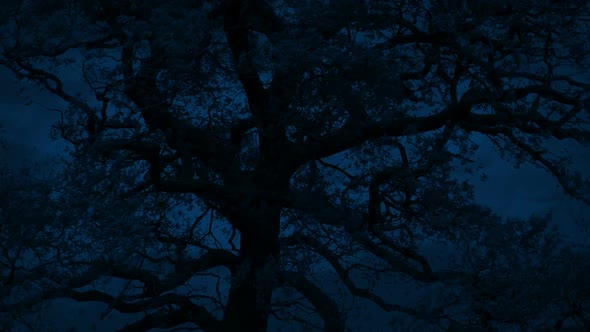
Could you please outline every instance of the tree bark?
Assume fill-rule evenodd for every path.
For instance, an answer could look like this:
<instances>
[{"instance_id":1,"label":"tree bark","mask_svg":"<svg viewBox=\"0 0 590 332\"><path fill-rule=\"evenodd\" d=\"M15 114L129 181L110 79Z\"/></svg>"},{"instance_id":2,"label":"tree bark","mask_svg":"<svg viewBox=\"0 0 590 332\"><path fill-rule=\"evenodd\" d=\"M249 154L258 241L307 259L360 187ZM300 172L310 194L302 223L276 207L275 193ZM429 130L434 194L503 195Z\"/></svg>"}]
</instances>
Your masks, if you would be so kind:
<instances>
[{"instance_id":1,"label":"tree bark","mask_svg":"<svg viewBox=\"0 0 590 332\"><path fill-rule=\"evenodd\" d=\"M270 311L272 292L276 282L280 252L279 242L280 220L280 207L267 207L262 200L259 208L244 213L244 219L242 223L240 238L240 262L235 272L232 276L231 286L222 324L224 331L254 331L263 332L267 331L268 318Z\"/></svg>"}]
</instances>

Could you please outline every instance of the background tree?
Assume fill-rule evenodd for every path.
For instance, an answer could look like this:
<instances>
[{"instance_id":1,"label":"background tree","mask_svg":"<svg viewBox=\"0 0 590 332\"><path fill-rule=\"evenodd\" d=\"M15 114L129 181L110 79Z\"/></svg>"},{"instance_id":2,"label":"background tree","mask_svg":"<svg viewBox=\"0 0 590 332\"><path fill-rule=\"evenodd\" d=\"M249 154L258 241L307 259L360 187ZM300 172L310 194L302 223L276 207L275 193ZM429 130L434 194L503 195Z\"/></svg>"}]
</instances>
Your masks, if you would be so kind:
<instances>
[{"instance_id":1,"label":"background tree","mask_svg":"<svg viewBox=\"0 0 590 332\"><path fill-rule=\"evenodd\" d=\"M189 323L207 331L267 330L270 315L293 318L284 296L272 296L292 288L319 314L325 331L346 330L345 310L313 275L328 266L351 296L370 300L386 312L398 312L446 329L499 327L503 324L531 328L549 324L560 327L567 317L587 326L588 290L577 271L566 274L573 279L553 293L546 287L576 263L581 252L560 247L557 235L547 231L548 217L533 216L529 221L503 220L474 202L470 184L457 179L453 173L470 159L477 147L473 137L490 139L504 157L537 165L552 173L566 193L588 204L587 180L568 169L568 160L549 149L551 141L564 140L582 146L588 144L588 2L560 2L354 1L286 1L238 0L216 1L56 1L36 2L13 1L4 6L1 64L21 78L37 83L67 103L54 132L73 146L66 194L57 198L62 205L70 204L66 197L84 198L86 205L71 216L84 227L75 233L95 245L72 276L43 289L37 300L61 297L108 303L109 310L146 314L125 328L132 331L173 327ZM429 306L389 299L370 285L384 279L407 282L407 277L415 284L438 292L442 297ZM423 252L435 241L445 241L459 261L437 268ZM227 284L227 289L180 291L183 285L205 273ZM129 281L116 295L96 286L96 281L107 276ZM69 86L62 76L77 75L84 85Z\"/></svg>"}]
</instances>

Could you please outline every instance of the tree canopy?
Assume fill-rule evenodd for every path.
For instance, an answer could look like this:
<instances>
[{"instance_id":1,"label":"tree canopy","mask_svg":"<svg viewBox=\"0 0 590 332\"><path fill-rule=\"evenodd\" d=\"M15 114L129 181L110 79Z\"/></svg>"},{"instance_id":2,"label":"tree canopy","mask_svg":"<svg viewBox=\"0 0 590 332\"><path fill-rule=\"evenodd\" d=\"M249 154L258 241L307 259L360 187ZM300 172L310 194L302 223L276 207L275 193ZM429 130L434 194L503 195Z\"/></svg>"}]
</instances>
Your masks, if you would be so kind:
<instances>
[{"instance_id":1,"label":"tree canopy","mask_svg":"<svg viewBox=\"0 0 590 332\"><path fill-rule=\"evenodd\" d=\"M44 181L2 174L0 217L2 299L0 311L14 318L49 300L59 298L106 303L103 319L112 311L141 314L120 330L133 331L190 326L206 331L267 331L272 318L327 331L345 331L352 324L344 300L331 287L372 303L395 321L403 316L441 330L520 328L526 330L577 325L590 329L587 252L572 249L549 227L551 216L532 215L528 220L505 219L473 199L472 184L456 176L456 171L474 163L475 137L492 142L500 156L517 164L532 163L548 171L570 197L590 204L588 181L573 169L568 155L551 148L557 140L580 148L590 143L589 1L508 1L202 0L140 1L127 0L13 1L2 3L0 64L24 81L38 85L62 100L61 120L53 126L53 135L70 143L72 151L55 177ZM382 282L437 293L427 304L388 295L374 286ZM448 261L438 262L424 252L433 247L449 250ZM105 280L124 281L116 291L105 286ZM328 274L337 278L334 286L321 279Z\"/></svg>"}]
</instances>

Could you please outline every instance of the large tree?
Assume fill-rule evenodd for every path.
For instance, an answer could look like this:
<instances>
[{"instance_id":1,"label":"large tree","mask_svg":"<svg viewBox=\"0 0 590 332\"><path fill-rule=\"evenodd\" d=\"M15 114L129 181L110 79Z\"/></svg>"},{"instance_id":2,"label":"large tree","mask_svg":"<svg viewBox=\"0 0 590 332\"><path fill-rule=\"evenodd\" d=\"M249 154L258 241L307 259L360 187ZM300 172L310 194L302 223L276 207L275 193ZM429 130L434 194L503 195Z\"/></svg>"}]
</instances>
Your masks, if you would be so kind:
<instances>
[{"instance_id":1,"label":"large tree","mask_svg":"<svg viewBox=\"0 0 590 332\"><path fill-rule=\"evenodd\" d=\"M386 312L399 312L450 330L474 324L483 329L507 323L522 327L549 323L559 327L571 316L588 326L588 290L579 274L569 272L570 281L550 293L546 285L559 281L581 253L558 247L556 236L546 230L549 217L535 216L526 221L504 220L474 202L471 185L453 177L455 169L469 162L477 147L471 139L490 139L504 157L537 165L551 173L569 196L590 203L584 178L568 169L568 161L549 149L555 139L581 145L589 143L589 5L587 1L293 1L233 0L211 1L52 0L4 2L0 62L18 77L36 83L66 103L54 133L72 144L66 182L72 187L52 199L76 206L70 245L76 257L53 264L69 271L58 276L36 273L44 287L37 293L37 301L60 297L108 303L109 310L146 314L127 327L130 332L191 323L206 331L267 330L270 315L289 316L283 289L294 289L318 314L326 331L344 331L347 325L344 308L313 274L328 266L351 296L370 300ZM425 285L445 294L434 307L413 306L375 291L366 282L387 278ZM212 294L179 290L193 278L221 269L230 275L226 288ZM433 265L423 250L442 240L462 262ZM117 294L86 287L107 276L129 281ZM13 264L7 282L12 283L19 267ZM35 301L28 297L21 307L31 307ZM72 247L87 245L84 255Z\"/></svg>"}]
</instances>

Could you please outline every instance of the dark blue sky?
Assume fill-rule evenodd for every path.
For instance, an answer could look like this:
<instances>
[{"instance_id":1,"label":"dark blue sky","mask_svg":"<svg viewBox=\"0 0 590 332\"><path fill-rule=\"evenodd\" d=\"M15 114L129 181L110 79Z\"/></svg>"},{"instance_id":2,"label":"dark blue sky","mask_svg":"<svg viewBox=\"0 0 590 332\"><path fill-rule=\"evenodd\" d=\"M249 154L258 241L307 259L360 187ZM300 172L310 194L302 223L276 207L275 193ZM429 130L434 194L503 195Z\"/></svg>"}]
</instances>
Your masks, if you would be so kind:
<instances>
[{"instance_id":1,"label":"dark blue sky","mask_svg":"<svg viewBox=\"0 0 590 332\"><path fill-rule=\"evenodd\" d=\"M58 106L57 100L48 94L35 87L30 87L20 92L20 87L27 85L15 79L11 72L2 67L0 71L0 126L4 131L5 139L9 142L11 158L10 162L20 162L24 159L37 159L45 155L56 153L64 143L52 141L49 137L50 125L60 118L58 113L46 109L40 105L51 106Z\"/></svg>"},{"instance_id":2,"label":"dark blue sky","mask_svg":"<svg viewBox=\"0 0 590 332\"><path fill-rule=\"evenodd\" d=\"M480 146L475 159L484 166L483 171L489 176L486 182L479 181L479 173L473 175L457 174L469 178L471 182L476 184L475 191L476 197L480 203L491 206L494 210L506 217L526 217L532 213L542 213L552 210L554 214L554 223L560 227L566 236L577 242L588 243L587 224L576 225L575 220L581 218L590 219L590 208L567 197L555 180L544 171L526 164L519 169L514 169L509 162L503 161L483 136L472 137ZM10 147L8 161L17 165L23 160L45 160L46 156L58 153L66 145L62 142L54 142L48 137L50 125L59 118L58 113L45 109L62 105L55 98L35 88L25 89L23 95L19 96L19 87L23 84L16 81L10 72L0 68L0 122L5 131L5 135ZM81 305L74 302L58 300L54 307L47 312L47 319L61 322L65 319L73 322L72 316L76 316L77 325L81 331L95 326L97 331L110 331L116 325L123 324L128 317L113 312L106 321L91 321L104 310L104 305L94 304ZM568 142L555 142L553 147L557 150L568 148L575 157L576 167L581 170L590 163L590 149L583 150ZM374 319L378 321L380 315L375 315ZM30 99L33 103L26 105Z\"/></svg>"},{"instance_id":3,"label":"dark blue sky","mask_svg":"<svg viewBox=\"0 0 590 332\"><path fill-rule=\"evenodd\" d=\"M499 210L504 216L523 217L533 212L553 208L570 210L572 205L578 205L566 196L553 178L543 170L527 164L515 170L510 163L501 159L487 139L479 134L472 137L480 146L476 156L476 161L484 166L483 171L489 176L486 182L479 181L479 173L473 176L465 175L476 184L476 195L481 202ZM0 68L0 124L11 147L11 158L15 161L25 159L37 159L44 156L60 153L67 144L62 141L55 141L49 138L50 126L59 119L59 114L46 108L63 106L63 102L35 87L26 88L20 93L20 87L26 86L26 82L19 82L6 68ZM590 149L582 149L569 141L552 143L552 147L556 152L567 147L574 156L576 168L583 171L586 165L590 165Z\"/></svg>"}]
</instances>

